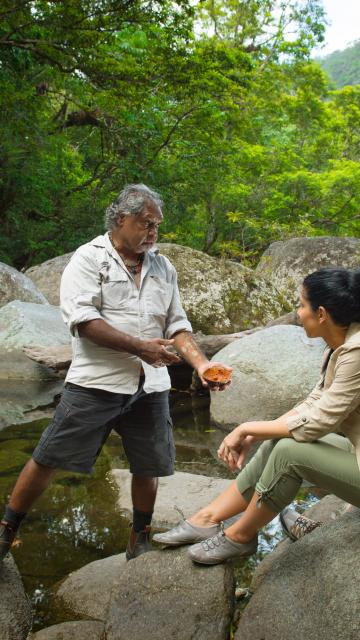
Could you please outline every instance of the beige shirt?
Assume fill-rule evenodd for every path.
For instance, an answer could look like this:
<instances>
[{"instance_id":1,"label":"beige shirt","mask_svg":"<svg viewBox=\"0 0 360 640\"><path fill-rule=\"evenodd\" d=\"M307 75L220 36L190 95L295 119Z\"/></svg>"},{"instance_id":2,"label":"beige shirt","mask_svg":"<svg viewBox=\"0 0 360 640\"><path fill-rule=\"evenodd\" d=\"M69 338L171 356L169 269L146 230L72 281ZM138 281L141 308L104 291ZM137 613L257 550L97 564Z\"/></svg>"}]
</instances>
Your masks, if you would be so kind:
<instances>
[{"instance_id":1,"label":"beige shirt","mask_svg":"<svg viewBox=\"0 0 360 640\"><path fill-rule=\"evenodd\" d=\"M352 444L360 467L360 323L352 323L347 332L345 342L332 353L325 373L308 397L300 404L295 407L297 415L287 417L287 425L295 440L302 442L314 441L331 432L340 432L346 436ZM325 358L329 355L329 349L325 353Z\"/></svg>"},{"instance_id":2,"label":"beige shirt","mask_svg":"<svg viewBox=\"0 0 360 640\"><path fill-rule=\"evenodd\" d=\"M73 360L65 380L85 387L93 387L118 393L132 394L137 391L142 366L145 373L144 390L148 393L170 389L170 379L166 367L155 368L129 353L99 346L84 338L80 338L77 329L79 323L95 319L102 319L116 329L140 339L169 338L175 333L182 330L191 332L192 328L181 305L177 282L176 270L166 257L153 250L146 252L142 268L139 288L111 243L107 233L80 247L75 253L63 273L60 290L61 308L64 320L72 333Z\"/></svg>"}]
</instances>

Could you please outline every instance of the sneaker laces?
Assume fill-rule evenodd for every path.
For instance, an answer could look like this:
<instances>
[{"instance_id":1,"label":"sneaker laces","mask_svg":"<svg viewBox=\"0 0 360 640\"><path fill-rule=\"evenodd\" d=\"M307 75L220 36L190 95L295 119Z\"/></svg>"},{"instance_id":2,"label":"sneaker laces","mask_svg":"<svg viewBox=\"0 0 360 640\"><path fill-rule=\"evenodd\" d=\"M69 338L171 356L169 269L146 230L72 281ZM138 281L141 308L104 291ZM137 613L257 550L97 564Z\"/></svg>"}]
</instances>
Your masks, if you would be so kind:
<instances>
[{"instance_id":1,"label":"sneaker laces","mask_svg":"<svg viewBox=\"0 0 360 640\"><path fill-rule=\"evenodd\" d=\"M204 541L200 542L205 552L207 552L221 546L221 545L226 543L226 538L224 530L224 523L222 520L220 523L220 532L209 538Z\"/></svg>"},{"instance_id":2,"label":"sneaker laces","mask_svg":"<svg viewBox=\"0 0 360 640\"><path fill-rule=\"evenodd\" d=\"M311 532L317 527L322 525L323 523L318 521L318 522L312 520L303 516L299 515L292 526L290 528L290 532L298 539Z\"/></svg>"}]
</instances>

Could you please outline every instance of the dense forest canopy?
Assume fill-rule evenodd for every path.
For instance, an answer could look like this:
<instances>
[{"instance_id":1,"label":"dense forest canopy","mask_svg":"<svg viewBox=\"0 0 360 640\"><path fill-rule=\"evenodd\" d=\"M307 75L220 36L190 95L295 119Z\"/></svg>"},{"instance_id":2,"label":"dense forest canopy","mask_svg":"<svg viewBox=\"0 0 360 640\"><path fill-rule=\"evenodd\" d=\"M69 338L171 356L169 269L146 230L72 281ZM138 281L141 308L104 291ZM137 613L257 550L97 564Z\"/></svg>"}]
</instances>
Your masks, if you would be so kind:
<instances>
[{"instance_id":1,"label":"dense forest canopy","mask_svg":"<svg viewBox=\"0 0 360 640\"><path fill-rule=\"evenodd\" d=\"M3 0L0 9L1 154L0 159L0 260L24 268L73 249L103 230L103 210L126 182L142 181L161 192L167 205L160 238L251 263L271 241L293 235L358 235L360 223L360 86L335 90L320 65L311 61L311 50L324 39L324 17L321 0L206 0L196 3L188 1L84 0L53 1Z\"/></svg>"}]
</instances>

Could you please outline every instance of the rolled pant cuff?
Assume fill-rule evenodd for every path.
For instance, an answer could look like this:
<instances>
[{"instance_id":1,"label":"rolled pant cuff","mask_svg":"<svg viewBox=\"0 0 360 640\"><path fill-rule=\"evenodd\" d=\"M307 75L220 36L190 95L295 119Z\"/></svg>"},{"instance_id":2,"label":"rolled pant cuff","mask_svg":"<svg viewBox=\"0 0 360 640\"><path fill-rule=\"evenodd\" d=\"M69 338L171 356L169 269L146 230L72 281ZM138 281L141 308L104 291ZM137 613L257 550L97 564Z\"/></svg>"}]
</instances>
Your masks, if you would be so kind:
<instances>
[{"instance_id":1,"label":"rolled pant cuff","mask_svg":"<svg viewBox=\"0 0 360 640\"><path fill-rule=\"evenodd\" d=\"M276 494L276 484L268 488L263 487L260 483L256 484L255 491L258 496L257 507L261 508L260 507L262 503L265 503L273 512L278 513L282 511L289 504L289 500L283 501ZM275 495L273 494L275 490Z\"/></svg>"}]
</instances>

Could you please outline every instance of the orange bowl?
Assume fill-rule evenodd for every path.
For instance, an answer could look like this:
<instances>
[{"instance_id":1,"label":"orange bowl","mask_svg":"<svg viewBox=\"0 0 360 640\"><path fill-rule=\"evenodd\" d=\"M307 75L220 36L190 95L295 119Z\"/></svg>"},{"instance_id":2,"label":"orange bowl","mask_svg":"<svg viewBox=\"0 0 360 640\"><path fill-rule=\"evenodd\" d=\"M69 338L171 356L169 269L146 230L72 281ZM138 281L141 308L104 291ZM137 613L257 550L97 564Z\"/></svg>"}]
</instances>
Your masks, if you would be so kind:
<instances>
[{"instance_id":1,"label":"orange bowl","mask_svg":"<svg viewBox=\"0 0 360 640\"><path fill-rule=\"evenodd\" d=\"M215 385L216 384L225 384L230 381L233 373L224 367L218 365L214 365L205 370L205 371L202 375L206 381L211 383Z\"/></svg>"}]
</instances>

